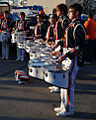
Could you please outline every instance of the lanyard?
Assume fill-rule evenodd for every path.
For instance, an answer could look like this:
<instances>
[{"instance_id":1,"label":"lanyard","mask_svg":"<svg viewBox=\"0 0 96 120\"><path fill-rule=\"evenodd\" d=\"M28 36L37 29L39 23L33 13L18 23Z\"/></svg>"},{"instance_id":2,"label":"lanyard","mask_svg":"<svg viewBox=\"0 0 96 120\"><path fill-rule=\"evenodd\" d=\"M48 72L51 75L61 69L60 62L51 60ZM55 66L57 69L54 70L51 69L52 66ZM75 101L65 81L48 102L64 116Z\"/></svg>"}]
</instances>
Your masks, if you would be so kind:
<instances>
[{"instance_id":1,"label":"lanyard","mask_svg":"<svg viewBox=\"0 0 96 120\"><path fill-rule=\"evenodd\" d=\"M20 26L20 24L22 24L22 30L24 31L23 21L20 21L18 25L18 30Z\"/></svg>"},{"instance_id":2,"label":"lanyard","mask_svg":"<svg viewBox=\"0 0 96 120\"><path fill-rule=\"evenodd\" d=\"M1 28L2 29L5 22L6 29L7 31L7 19L4 19L2 23Z\"/></svg>"}]
</instances>

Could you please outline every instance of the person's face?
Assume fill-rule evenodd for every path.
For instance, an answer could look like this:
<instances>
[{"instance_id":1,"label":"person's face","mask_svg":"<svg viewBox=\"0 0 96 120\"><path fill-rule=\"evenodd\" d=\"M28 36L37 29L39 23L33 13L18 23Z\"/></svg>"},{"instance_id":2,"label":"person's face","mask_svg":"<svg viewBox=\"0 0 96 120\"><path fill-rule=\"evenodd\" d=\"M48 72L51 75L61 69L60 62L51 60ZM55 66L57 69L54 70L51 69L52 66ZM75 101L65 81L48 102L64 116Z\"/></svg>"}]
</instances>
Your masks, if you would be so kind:
<instances>
[{"instance_id":1,"label":"person's face","mask_svg":"<svg viewBox=\"0 0 96 120\"><path fill-rule=\"evenodd\" d=\"M69 15L69 19L72 20L76 18L76 11L72 9L69 8L68 15Z\"/></svg>"},{"instance_id":2,"label":"person's face","mask_svg":"<svg viewBox=\"0 0 96 120\"><path fill-rule=\"evenodd\" d=\"M57 7L56 9L56 13L59 18L61 16L61 12Z\"/></svg>"},{"instance_id":3,"label":"person's face","mask_svg":"<svg viewBox=\"0 0 96 120\"><path fill-rule=\"evenodd\" d=\"M19 14L21 20L22 18L23 20L24 16L20 14L20 16Z\"/></svg>"},{"instance_id":4,"label":"person's face","mask_svg":"<svg viewBox=\"0 0 96 120\"><path fill-rule=\"evenodd\" d=\"M42 20L42 18L38 16L37 17L37 22L43 21Z\"/></svg>"},{"instance_id":5,"label":"person's face","mask_svg":"<svg viewBox=\"0 0 96 120\"><path fill-rule=\"evenodd\" d=\"M7 13L6 13L4 13L4 17L6 17L7 19L8 15Z\"/></svg>"},{"instance_id":6,"label":"person's face","mask_svg":"<svg viewBox=\"0 0 96 120\"><path fill-rule=\"evenodd\" d=\"M50 15L49 22L52 23L53 23L53 15Z\"/></svg>"}]
</instances>

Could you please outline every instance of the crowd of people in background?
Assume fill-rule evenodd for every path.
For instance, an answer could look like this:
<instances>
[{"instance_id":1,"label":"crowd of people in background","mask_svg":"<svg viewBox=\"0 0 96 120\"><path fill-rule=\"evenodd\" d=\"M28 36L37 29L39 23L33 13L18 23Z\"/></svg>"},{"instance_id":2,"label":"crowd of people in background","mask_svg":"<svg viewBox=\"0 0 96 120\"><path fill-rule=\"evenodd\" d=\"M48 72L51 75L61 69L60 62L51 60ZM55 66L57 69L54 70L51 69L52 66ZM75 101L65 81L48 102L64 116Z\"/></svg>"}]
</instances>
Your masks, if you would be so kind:
<instances>
[{"instance_id":1,"label":"crowd of people in background","mask_svg":"<svg viewBox=\"0 0 96 120\"><path fill-rule=\"evenodd\" d=\"M85 58L85 64L87 64L91 63L94 58L95 54L96 36L96 21L93 20L93 14L91 13L88 14L88 19L84 24L84 22L80 17L82 13L83 9L81 5L77 3L74 4L68 7L68 6L64 4L60 4L56 6L57 7L52 10L52 12L49 17L46 15L44 11L40 11L40 12L37 16L37 23L34 30L34 34L33 34L29 36L28 35L29 39L35 40L34 41L38 39L39 42L42 42L49 45L53 48L52 55L53 56L58 56L58 62L64 64L69 68L69 84L68 89L61 88L54 86L49 87L51 93L52 92L60 92L61 101L60 106L61 107L55 108L54 107L54 112L55 110L57 116L63 116L72 115L74 112L74 81L76 77L77 73L79 69L80 63L82 60L80 61L81 57L84 61ZM10 43L11 35L14 31L15 30L22 31L27 35L30 30L30 29L25 18L25 13L23 12L20 13L20 21L17 21L15 25L8 19L8 13L6 10L4 13L4 17L2 18L1 31L5 29L8 33L7 36L8 40L3 42L2 43L2 55L1 59L8 59L9 51L9 47ZM18 60L24 61L25 54L25 50L23 49L19 49L17 45L16 44L17 56L16 61L20 61ZM81 51L83 53L83 57L81 56L80 55ZM56 48L60 45L59 49Z\"/></svg>"}]
</instances>

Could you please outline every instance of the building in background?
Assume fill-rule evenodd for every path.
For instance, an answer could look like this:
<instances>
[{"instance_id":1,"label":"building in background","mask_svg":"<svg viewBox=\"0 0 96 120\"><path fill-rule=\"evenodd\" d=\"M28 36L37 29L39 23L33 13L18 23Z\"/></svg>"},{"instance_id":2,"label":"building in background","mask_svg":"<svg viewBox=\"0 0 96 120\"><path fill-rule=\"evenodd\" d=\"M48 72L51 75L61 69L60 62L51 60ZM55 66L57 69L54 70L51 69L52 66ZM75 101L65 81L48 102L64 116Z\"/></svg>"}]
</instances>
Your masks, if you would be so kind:
<instances>
[{"instance_id":1,"label":"building in background","mask_svg":"<svg viewBox=\"0 0 96 120\"><path fill-rule=\"evenodd\" d=\"M40 6L38 5L43 6L45 13L49 14L50 13L51 13L53 8L55 8L58 4L63 3L69 5L77 2L78 3L82 4L83 2L83 0L18 0L18 5L21 5L21 7L23 2L24 6L26 3L27 6L31 6L35 5Z\"/></svg>"}]
</instances>

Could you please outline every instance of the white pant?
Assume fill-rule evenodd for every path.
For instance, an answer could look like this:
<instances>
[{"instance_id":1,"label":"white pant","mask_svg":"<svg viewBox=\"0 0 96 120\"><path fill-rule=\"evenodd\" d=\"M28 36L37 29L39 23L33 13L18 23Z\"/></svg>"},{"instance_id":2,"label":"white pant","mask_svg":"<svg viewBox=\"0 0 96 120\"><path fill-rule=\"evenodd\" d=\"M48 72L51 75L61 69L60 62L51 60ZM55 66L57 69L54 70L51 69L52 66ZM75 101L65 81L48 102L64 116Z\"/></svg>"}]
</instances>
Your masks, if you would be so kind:
<instances>
[{"instance_id":1,"label":"white pant","mask_svg":"<svg viewBox=\"0 0 96 120\"><path fill-rule=\"evenodd\" d=\"M8 45L7 41L3 41L2 44L2 57L6 58L7 59L8 59L9 51L9 43Z\"/></svg>"},{"instance_id":2,"label":"white pant","mask_svg":"<svg viewBox=\"0 0 96 120\"><path fill-rule=\"evenodd\" d=\"M25 60L24 59L25 50L23 49L19 49L17 45L17 59Z\"/></svg>"},{"instance_id":3,"label":"white pant","mask_svg":"<svg viewBox=\"0 0 96 120\"><path fill-rule=\"evenodd\" d=\"M74 111L74 81L76 77L77 73L79 69L79 67L77 65L77 56L75 59L71 60L69 61L71 61L69 67L69 85L68 89L63 89L62 87L60 92L61 102L61 106L59 107L62 107L63 112L64 111ZM67 61L68 62L67 60L65 63L65 65Z\"/></svg>"}]
</instances>

